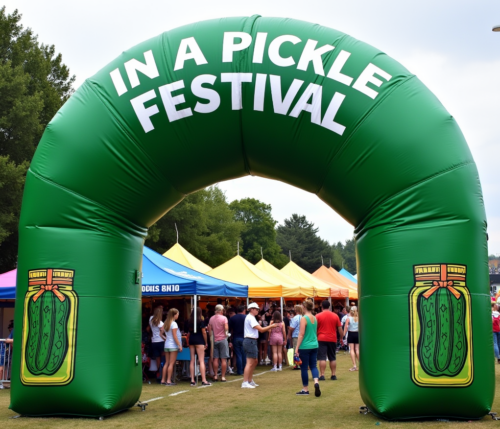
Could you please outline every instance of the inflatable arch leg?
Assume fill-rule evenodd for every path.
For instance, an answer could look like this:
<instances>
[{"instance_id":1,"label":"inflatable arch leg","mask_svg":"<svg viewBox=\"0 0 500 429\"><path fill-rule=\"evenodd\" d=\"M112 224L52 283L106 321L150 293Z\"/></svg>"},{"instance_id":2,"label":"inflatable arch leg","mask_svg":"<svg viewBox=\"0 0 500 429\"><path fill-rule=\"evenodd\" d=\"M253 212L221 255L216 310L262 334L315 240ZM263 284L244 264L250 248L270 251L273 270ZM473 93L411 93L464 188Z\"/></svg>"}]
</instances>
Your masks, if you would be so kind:
<instances>
[{"instance_id":1,"label":"inflatable arch leg","mask_svg":"<svg viewBox=\"0 0 500 429\"><path fill-rule=\"evenodd\" d=\"M480 418L490 411L495 386L486 261L486 224L478 173L466 143L455 121L417 78L385 54L340 32L299 21L253 17L202 22L172 30L130 49L83 84L48 125L29 170L22 210L16 315L15 359L11 408L25 415L107 415L132 406L141 393L140 346L140 286L136 281L146 229L187 194L217 182L250 174L282 181L314 193L356 227L361 308L361 394L370 410L387 419L430 417Z\"/></svg>"}]
</instances>

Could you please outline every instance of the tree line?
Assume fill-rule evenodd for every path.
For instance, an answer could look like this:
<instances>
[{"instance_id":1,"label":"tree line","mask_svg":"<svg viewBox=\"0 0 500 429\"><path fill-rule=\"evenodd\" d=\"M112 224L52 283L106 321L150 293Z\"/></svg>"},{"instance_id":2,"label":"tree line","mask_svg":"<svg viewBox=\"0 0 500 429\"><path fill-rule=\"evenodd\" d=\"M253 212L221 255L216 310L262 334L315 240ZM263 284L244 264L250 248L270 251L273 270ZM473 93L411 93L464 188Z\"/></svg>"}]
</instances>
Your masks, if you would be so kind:
<instances>
[{"instance_id":1,"label":"tree line","mask_svg":"<svg viewBox=\"0 0 500 429\"><path fill-rule=\"evenodd\" d=\"M356 271L355 244L353 239L331 245L318 235L319 230L303 215L293 214L280 225L272 216L272 206L253 198L245 198L228 203L223 191L216 185L189 195L149 229L146 245L162 254L177 242L177 232L179 232L179 243L195 256L212 267L218 266L236 255L239 242L239 255L256 264L262 257L280 269L289 262L290 258L302 268L312 273L321 266L322 261L338 270L345 268L355 275Z\"/></svg>"},{"instance_id":2,"label":"tree line","mask_svg":"<svg viewBox=\"0 0 500 429\"><path fill-rule=\"evenodd\" d=\"M54 46L41 43L30 28L24 28L21 22L22 15L16 10L8 15L4 5L0 10L0 273L13 269L17 266L18 238L18 226L25 178L32 158L46 126L74 91L73 86L75 79ZM224 193L218 186L213 186L188 196L149 229L146 245L162 254L176 242L176 224L180 234L180 243L195 256L214 268L235 256L238 241L241 255L254 264L263 257L279 269L288 263L290 253L293 261L311 273L321 265L321 257L336 269L347 268L351 273L356 273L356 265L353 239L332 245L319 237L317 228L303 216L294 214L280 226L273 217L271 205L249 198L228 202Z\"/></svg>"}]
</instances>

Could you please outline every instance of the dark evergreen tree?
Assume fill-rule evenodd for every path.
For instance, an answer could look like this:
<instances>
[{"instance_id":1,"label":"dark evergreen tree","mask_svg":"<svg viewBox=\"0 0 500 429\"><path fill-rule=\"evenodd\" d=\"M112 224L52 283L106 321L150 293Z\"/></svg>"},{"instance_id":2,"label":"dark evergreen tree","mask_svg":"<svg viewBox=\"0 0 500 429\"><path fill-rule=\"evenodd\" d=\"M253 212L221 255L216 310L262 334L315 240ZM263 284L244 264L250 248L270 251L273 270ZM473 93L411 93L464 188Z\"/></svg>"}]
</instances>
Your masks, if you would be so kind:
<instances>
[{"instance_id":1,"label":"dark evergreen tree","mask_svg":"<svg viewBox=\"0 0 500 429\"><path fill-rule=\"evenodd\" d=\"M318 235L319 229L314 227L313 223L308 221L305 216L294 214L289 218L284 220L284 224L277 227L277 242L281 247L285 255L288 256L290 251L292 256L292 260L305 270L311 273L321 266L321 256L328 257L331 252L331 247L328 242L322 239Z\"/></svg>"}]
</instances>

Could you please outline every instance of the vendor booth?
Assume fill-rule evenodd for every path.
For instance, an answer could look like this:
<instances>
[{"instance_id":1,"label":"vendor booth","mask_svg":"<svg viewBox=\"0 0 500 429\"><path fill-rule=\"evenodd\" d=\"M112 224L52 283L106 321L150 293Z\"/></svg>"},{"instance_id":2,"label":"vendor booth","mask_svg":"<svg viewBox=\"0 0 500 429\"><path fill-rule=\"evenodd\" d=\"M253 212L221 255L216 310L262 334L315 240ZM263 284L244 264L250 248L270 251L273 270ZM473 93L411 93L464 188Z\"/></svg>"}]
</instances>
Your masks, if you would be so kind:
<instances>
[{"instance_id":1,"label":"vendor booth","mask_svg":"<svg viewBox=\"0 0 500 429\"><path fill-rule=\"evenodd\" d=\"M212 276L222 280L231 281L246 284L248 284L248 296L252 298L278 298L283 296L283 281L275 278L269 274L260 270L242 257L238 255L221 265L215 268L208 273Z\"/></svg>"},{"instance_id":2,"label":"vendor booth","mask_svg":"<svg viewBox=\"0 0 500 429\"><path fill-rule=\"evenodd\" d=\"M255 266L261 270L267 273L280 280L284 283L294 287L284 287L282 291L283 293L283 297L302 298L310 297L314 297L314 290L313 286L297 280L292 278L275 267L267 261L265 259L261 259Z\"/></svg>"}]
</instances>

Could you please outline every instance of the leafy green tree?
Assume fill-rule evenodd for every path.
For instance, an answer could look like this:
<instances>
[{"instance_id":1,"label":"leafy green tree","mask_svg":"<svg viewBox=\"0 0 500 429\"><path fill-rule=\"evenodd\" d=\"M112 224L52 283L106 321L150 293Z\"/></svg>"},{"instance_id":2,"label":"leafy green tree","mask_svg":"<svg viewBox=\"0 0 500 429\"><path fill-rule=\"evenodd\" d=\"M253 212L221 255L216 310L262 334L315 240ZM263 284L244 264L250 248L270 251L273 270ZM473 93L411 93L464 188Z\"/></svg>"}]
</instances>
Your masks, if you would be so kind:
<instances>
[{"instance_id":1,"label":"leafy green tree","mask_svg":"<svg viewBox=\"0 0 500 429\"><path fill-rule=\"evenodd\" d=\"M332 267L339 271L344 268L348 271L353 275L357 273L356 257L355 248L355 239L348 239L344 244L340 242L332 245Z\"/></svg>"},{"instance_id":2,"label":"leafy green tree","mask_svg":"<svg viewBox=\"0 0 500 429\"><path fill-rule=\"evenodd\" d=\"M250 198L245 198L240 200L236 200L231 203L230 207L233 211L236 220L241 222L245 225L241 235L243 246L240 245L240 255L253 263L257 263L263 257L269 262L279 268L281 268L287 263L288 259L282 253L281 247L276 242L276 232L275 227L277 223L273 218L271 213L272 207L256 199Z\"/></svg>"},{"instance_id":3,"label":"leafy green tree","mask_svg":"<svg viewBox=\"0 0 500 429\"><path fill-rule=\"evenodd\" d=\"M18 165L10 161L8 157L0 157L0 251L0 272L8 271L16 266L17 256L17 234L13 234L17 229L20 211L22 195L28 163L26 161Z\"/></svg>"},{"instance_id":4,"label":"leafy green tree","mask_svg":"<svg viewBox=\"0 0 500 429\"><path fill-rule=\"evenodd\" d=\"M236 255L237 242L241 240L241 235L244 225L240 222L235 220L224 193L218 186L213 186L189 195L149 229L146 245L159 253L163 253L175 244L177 240L175 226L176 224L179 231L179 243L195 256L212 267L216 267Z\"/></svg>"},{"instance_id":5,"label":"leafy green tree","mask_svg":"<svg viewBox=\"0 0 500 429\"><path fill-rule=\"evenodd\" d=\"M73 91L72 87L75 77L70 75L68 67L62 63L62 56L56 53L54 46L40 44L30 28L24 29L20 22L22 17L16 9L11 15L6 13L5 7L0 7L0 256L0 272L15 268L17 259L17 248L18 236L17 229L25 175L30 161L46 126Z\"/></svg>"},{"instance_id":6,"label":"leafy green tree","mask_svg":"<svg viewBox=\"0 0 500 429\"><path fill-rule=\"evenodd\" d=\"M338 243L337 245L332 245L331 260L331 266L338 271L342 269L344 261L342 254L343 247L342 243Z\"/></svg>"},{"instance_id":7,"label":"leafy green tree","mask_svg":"<svg viewBox=\"0 0 500 429\"><path fill-rule=\"evenodd\" d=\"M307 271L311 273L321 266L321 257L331 254L331 247L328 242L320 238L317 233L319 229L314 227L313 223L308 221L304 215L293 214L290 218L284 220L284 224L277 227L277 242L281 247L286 256L291 250L292 260L298 265Z\"/></svg>"},{"instance_id":8,"label":"leafy green tree","mask_svg":"<svg viewBox=\"0 0 500 429\"><path fill-rule=\"evenodd\" d=\"M354 238L346 240L343 251L344 264L344 268L352 274L354 275L357 273L356 256L355 246L355 242Z\"/></svg>"}]
</instances>

